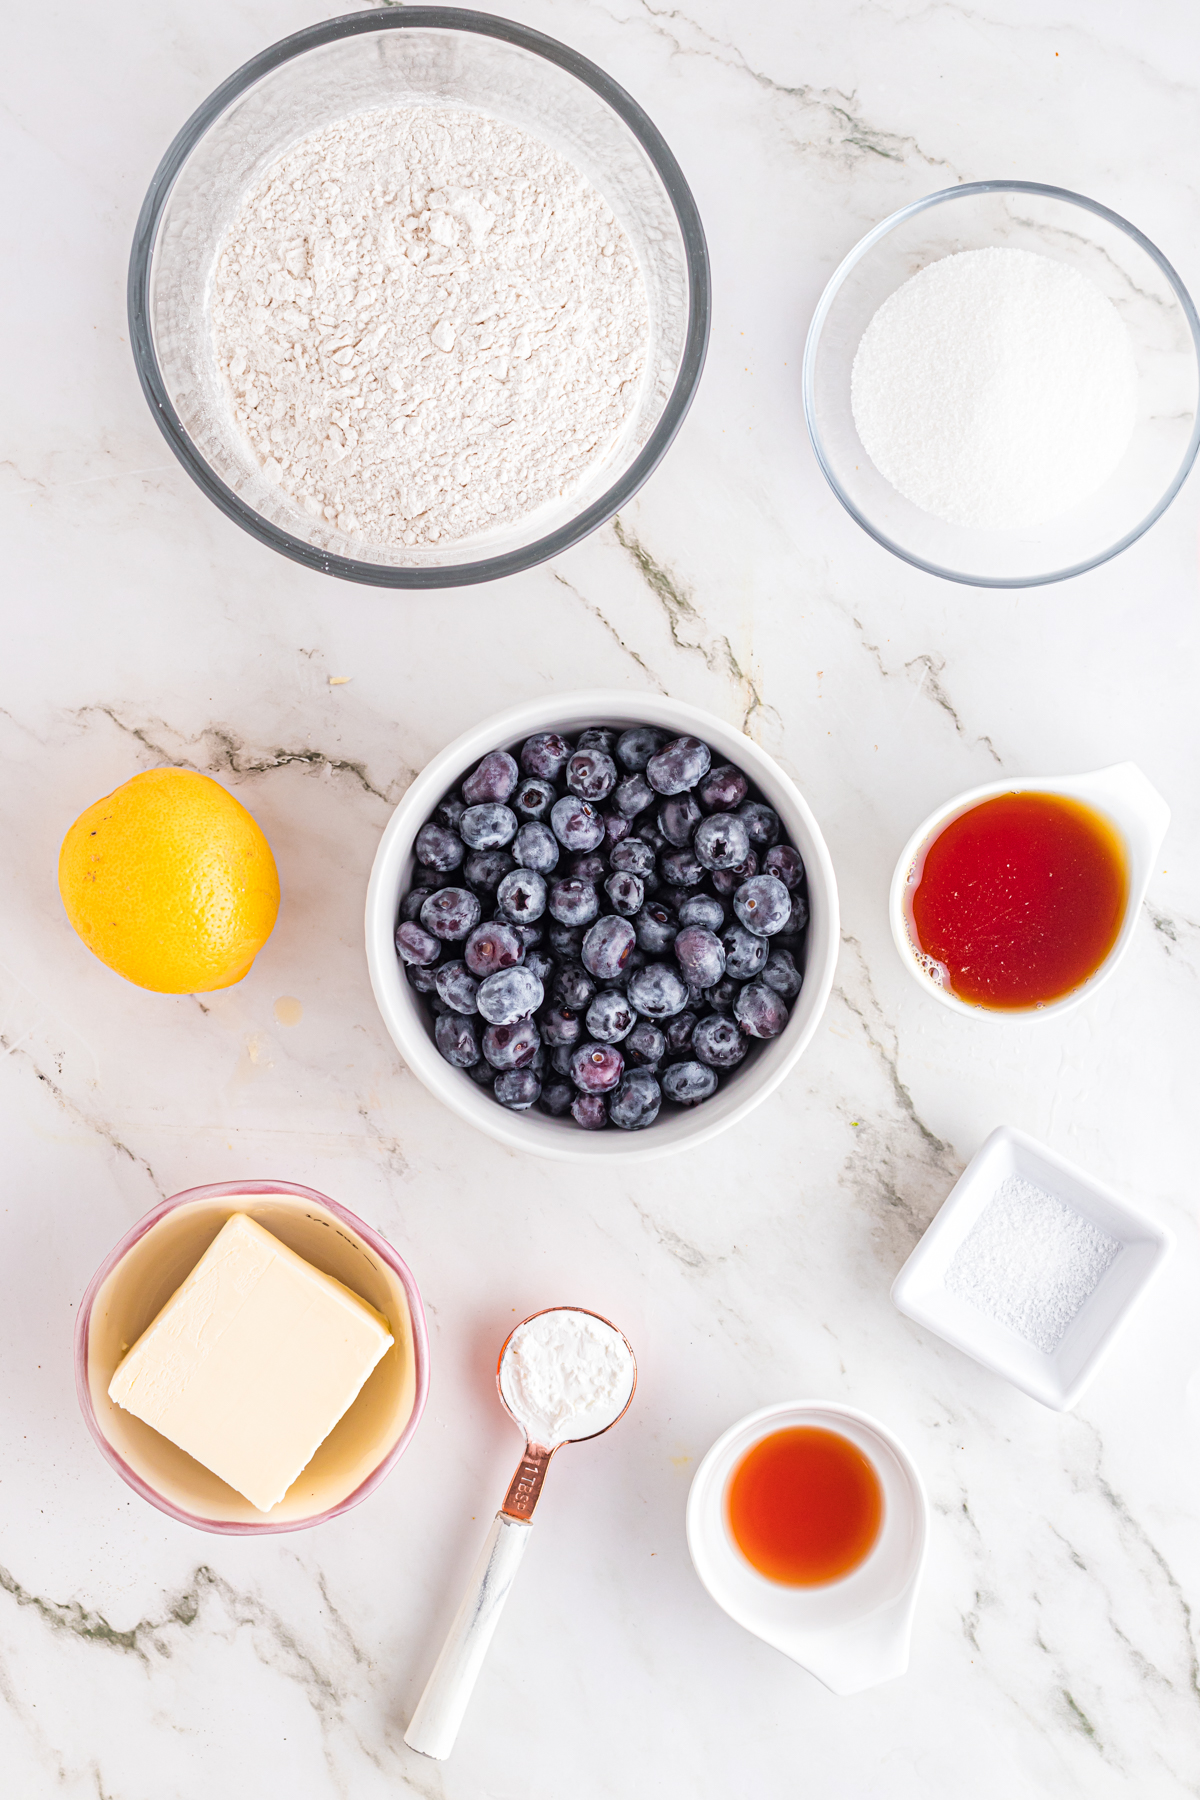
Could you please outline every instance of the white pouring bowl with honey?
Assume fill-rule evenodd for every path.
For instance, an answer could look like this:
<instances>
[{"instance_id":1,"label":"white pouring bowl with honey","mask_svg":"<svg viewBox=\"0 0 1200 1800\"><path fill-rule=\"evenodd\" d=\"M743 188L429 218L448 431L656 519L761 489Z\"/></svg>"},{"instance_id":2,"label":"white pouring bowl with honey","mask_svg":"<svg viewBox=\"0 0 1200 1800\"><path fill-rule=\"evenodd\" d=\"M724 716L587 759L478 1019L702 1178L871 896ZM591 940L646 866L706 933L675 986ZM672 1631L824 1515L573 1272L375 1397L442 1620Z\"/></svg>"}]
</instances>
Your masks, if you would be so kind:
<instances>
[{"instance_id":1,"label":"white pouring bowl with honey","mask_svg":"<svg viewBox=\"0 0 1200 1800\"><path fill-rule=\"evenodd\" d=\"M910 837L897 862L890 887L889 915L893 938L904 965L925 992L950 1009L975 1018L1027 1020L1045 1018L1075 1008L1111 976L1128 949L1171 816L1167 804L1135 763L1127 762L1079 775L1019 777L990 783L959 794L927 817ZM1073 978L1061 955L1046 962L1047 988L1040 994L1033 978L1024 986L1011 968L1002 981L1003 950L1015 964L1022 957L1022 932L1014 926L1011 942L998 948L985 918L992 972L978 971L977 981L962 981L961 964L922 928L919 894L929 875L931 854L947 843L947 833L994 804L1025 799L1049 804L1057 800L1076 814L1080 826L1090 819L1095 839L1108 839L1113 879L1120 882L1120 901L1107 929L1103 920L1086 920L1098 952L1089 959L1083 944ZM958 898L965 920L974 901ZM995 897L980 903L996 917ZM1015 905L1022 891L1016 881L1010 895ZM1057 992L1050 968L1059 968ZM960 944L972 942L964 928ZM1076 890L1086 896L1086 882Z\"/></svg>"},{"instance_id":2,"label":"white pouring bowl with honey","mask_svg":"<svg viewBox=\"0 0 1200 1800\"><path fill-rule=\"evenodd\" d=\"M737 1422L716 1441L697 1469L687 1503L687 1541L697 1575L717 1604L741 1626L803 1666L835 1694L850 1695L902 1675L908 1667L912 1622L928 1537L928 1503L918 1471L901 1444L879 1422L856 1409L825 1401L800 1401L766 1406ZM739 1487L756 1459L788 1439L833 1440L850 1484L841 1488L855 1516L841 1532L810 1503L821 1483L816 1479L807 1495L786 1470L759 1469L759 1494L740 1504ZM754 1499L758 1498L759 1529L755 1530Z\"/></svg>"}]
</instances>

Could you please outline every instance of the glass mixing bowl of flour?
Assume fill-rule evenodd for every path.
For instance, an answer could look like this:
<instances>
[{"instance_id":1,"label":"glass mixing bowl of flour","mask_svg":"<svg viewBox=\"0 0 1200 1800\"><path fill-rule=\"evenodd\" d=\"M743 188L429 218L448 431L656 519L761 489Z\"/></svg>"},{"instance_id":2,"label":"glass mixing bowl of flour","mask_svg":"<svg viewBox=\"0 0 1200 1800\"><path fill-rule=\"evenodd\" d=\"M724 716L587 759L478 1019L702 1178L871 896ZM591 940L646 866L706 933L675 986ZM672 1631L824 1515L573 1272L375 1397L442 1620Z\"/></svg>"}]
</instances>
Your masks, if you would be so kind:
<instances>
[{"instance_id":1,"label":"glass mixing bowl of flour","mask_svg":"<svg viewBox=\"0 0 1200 1800\"><path fill-rule=\"evenodd\" d=\"M258 540L313 569L379 587L449 587L503 577L556 555L604 523L637 492L668 448L688 409L703 367L711 311L708 259L699 213L678 165L654 125L615 81L564 45L514 23L456 8L412 7L340 17L296 33L254 58L219 88L182 128L155 175L138 220L128 278L131 340L143 390L172 449L207 496ZM428 146L450 142L468 178L415 194ZM309 165L315 136L366 198L354 213ZM500 309L461 270L492 265L502 235L506 274ZM543 246L556 244L567 280L559 329ZM503 152L515 174L509 213L491 205ZM571 290L574 242L589 245L591 287ZM530 293L539 325L524 333L512 299ZM426 278L439 259L457 272L448 297ZM475 141L492 160L476 183L468 161ZM431 310L417 325L404 297L418 290ZM313 229L312 196L333 193ZM394 121L381 135L362 116ZM458 455L457 419L471 427ZM355 268L346 230L365 256ZM406 139L395 110L416 123Z\"/></svg>"},{"instance_id":2,"label":"glass mixing bowl of flour","mask_svg":"<svg viewBox=\"0 0 1200 1800\"><path fill-rule=\"evenodd\" d=\"M1186 288L1160 251L1130 223L1092 200L1052 187L1015 180L968 184L928 195L882 221L851 250L826 287L809 330L802 379L809 434L821 469L847 512L883 547L922 570L959 582L1003 589L1036 585L1072 577L1118 554L1146 531L1169 505L1189 472L1200 444L1200 321ZM1113 471L1092 494L1042 522L1003 530L950 522L906 499L874 465L858 433L851 398L851 374L862 336L884 302L920 271L956 253L994 249L1033 251L1089 278L1126 327L1136 369L1132 435Z\"/></svg>"}]
</instances>

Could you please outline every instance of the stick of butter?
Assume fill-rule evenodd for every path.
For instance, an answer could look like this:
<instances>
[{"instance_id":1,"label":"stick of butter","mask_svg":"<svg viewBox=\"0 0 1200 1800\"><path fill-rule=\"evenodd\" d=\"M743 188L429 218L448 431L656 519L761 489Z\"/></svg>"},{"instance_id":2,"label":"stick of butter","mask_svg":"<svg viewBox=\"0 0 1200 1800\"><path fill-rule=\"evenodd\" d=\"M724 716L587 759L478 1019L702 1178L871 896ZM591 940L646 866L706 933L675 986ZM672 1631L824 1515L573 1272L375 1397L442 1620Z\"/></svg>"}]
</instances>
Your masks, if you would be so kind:
<instances>
[{"instance_id":1,"label":"stick of butter","mask_svg":"<svg viewBox=\"0 0 1200 1800\"><path fill-rule=\"evenodd\" d=\"M265 1511L276 1505L347 1410L394 1339L384 1318L343 1284L316 1269L245 1214L233 1214L193 1270L118 1366L107 1391L112 1401L144 1421Z\"/></svg>"}]
</instances>

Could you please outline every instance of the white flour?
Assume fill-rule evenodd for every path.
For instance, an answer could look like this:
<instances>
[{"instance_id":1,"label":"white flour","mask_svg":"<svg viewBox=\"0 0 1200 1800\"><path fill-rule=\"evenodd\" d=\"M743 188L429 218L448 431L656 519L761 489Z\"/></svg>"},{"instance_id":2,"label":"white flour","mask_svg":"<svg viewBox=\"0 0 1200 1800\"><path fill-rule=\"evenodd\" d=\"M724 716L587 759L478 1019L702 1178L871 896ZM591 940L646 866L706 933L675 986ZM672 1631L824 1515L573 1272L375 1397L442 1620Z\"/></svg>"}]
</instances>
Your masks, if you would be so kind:
<instances>
[{"instance_id":1,"label":"white flour","mask_svg":"<svg viewBox=\"0 0 1200 1800\"><path fill-rule=\"evenodd\" d=\"M889 296L866 327L855 357L851 382L852 411L861 442L878 469L899 492L923 509L953 524L999 530L1027 528L1066 511L1103 485L1127 449L1136 416L1137 372L1128 332L1112 303L1088 277L1052 257L995 247L953 254L926 267Z\"/></svg>"},{"instance_id":2,"label":"white flour","mask_svg":"<svg viewBox=\"0 0 1200 1800\"><path fill-rule=\"evenodd\" d=\"M516 519L572 489L613 444L635 404L648 338L648 300L632 246L603 198L567 159L536 138L476 111L410 108L362 113L315 132L283 155L246 199L218 257L211 311L218 362L231 387L235 414L265 471L311 515L376 543L426 545L461 539Z\"/></svg>"},{"instance_id":3,"label":"white flour","mask_svg":"<svg viewBox=\"0 0 1200 1800\"><path fill-rule=\"evenodd\" d=\"M595 1434L614 1422L628 1402L634 1381L634 1363L624 1338L612 1326L590 1314L561 1307L539 1315L521 1325L513 1335L502 1361L501 1384L506 1402L533 1440L548 1447Z\"/></svg>"}]
</instances>

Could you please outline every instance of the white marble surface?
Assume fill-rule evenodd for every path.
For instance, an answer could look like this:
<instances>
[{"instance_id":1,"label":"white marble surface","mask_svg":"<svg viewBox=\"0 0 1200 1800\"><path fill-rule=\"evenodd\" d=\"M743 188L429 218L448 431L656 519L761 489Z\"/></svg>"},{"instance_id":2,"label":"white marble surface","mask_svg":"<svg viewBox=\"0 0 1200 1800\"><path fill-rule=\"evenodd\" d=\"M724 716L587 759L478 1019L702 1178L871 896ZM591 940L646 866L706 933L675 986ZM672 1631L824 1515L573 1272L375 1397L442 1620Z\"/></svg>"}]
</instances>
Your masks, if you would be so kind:
<instances>
[{"instance_id":1,"label":"white marble surface","mask_svg":"<svg viewBox=\"0 0 1200 1800\"><path fill-rule=\"evenodd\" d=\"M126 344L123 279L133 219L158 156L189 111L245 57L319 13L315 0L18 9L6 25L3 497L6 545L0 854L5 1173L0 1260L0 1788L15 1800L185 1800L419 1795L438 1800L821 1794L823 1800L1177 1797L1199 1792L1200 1393L1192 1111L1197 1090L1197 485L1118 563L1059 589L996 597L922 579L868 542L826 492L805 440L797 383L806 320L829 270L862 230L901 202L956 179L1015 174L1081 189L1135 219L1200 288L1200 21L1178 0L1065 0L1049 25L1037 0L958 5L524 0L512 10L602 62L649 108L695 185L716 271L713 344L700 398L665 464L616 528L507 586L420 599L336 585L262 550L212 509L168 455L139 393ZM750 1123L691 1157L603 1179L518 1157L459 1126L402 1069L372 1006L361 941L362 890L380 829L411 775L448 738L502 702L592 682L678 694L746 723L797 777L828 834L840 878L846 936L834 1003L800 1070ZM375 1498L326 1529L265 1542L227 1542L172 1525L120 1484L85 1437L71 1386L73 1311L97 1260L155 1199L198 1182L283 1174L333 1194L385 1230L414 1265L430 1309L432 1400L409 1455ZM996 1031L941 1010L908 980L887 936L886 877L910 827L948 793L996 775L1084 768L1133 756L1169 797L1175 821L1133 953L1103 994L1066 1019ZM692 1576L682 1532L687 1483L712 1438L751 1406L811 1393L875 1411L910 1447L930 1488L936 1526L907 1678L843 1701L725 1619ZM892 1275L985 1133L1002 1120L1030 1130L1157 1212L1180 1236L1176 1261L1076 1415L1054 1416L908 1324L887 1301ZM56 847L77 811L135 771L168 759L210 770L253 809L275 847L287 896L277 931L246 982L202 1002L135 991L90 958L68 928L55 892ZM453 1761L436 1767L404 1749L403 1726L519 1448L489 1383L494 1350L515 1316L565 1299L615 1316L641 1358L637 1407L608 1440L565 1453L547 1488L530 1553ZM275 1022L283 995L303 1002L298 1026Z\"/></svg>"}]
</instances>

